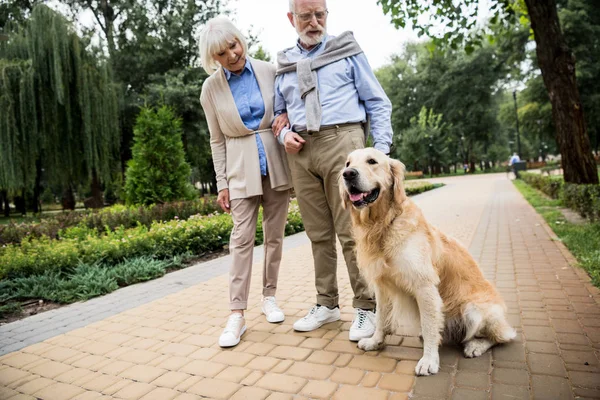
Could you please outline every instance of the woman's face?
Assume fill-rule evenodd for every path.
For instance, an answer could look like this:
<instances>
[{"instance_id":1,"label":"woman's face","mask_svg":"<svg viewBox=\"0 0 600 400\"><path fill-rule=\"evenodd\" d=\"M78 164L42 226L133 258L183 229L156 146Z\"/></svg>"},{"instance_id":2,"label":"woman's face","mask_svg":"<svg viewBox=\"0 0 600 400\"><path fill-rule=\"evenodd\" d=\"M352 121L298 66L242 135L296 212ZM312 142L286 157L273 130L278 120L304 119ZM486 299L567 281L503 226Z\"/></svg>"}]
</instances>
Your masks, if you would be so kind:
<instances>
[{"instance_id":1,"label":"woman's face","mask_svg":"<svg viewBox=\"0 0 600 400\"><path fill-rule=\"evenodd\" d=\"M222 67L227 69L232 72L237 73L241 72L245 64L245 56L243 48L237 39L228 42L226 48L213 56L215 61L217 61Z\"/></svg>"}]
</instances>

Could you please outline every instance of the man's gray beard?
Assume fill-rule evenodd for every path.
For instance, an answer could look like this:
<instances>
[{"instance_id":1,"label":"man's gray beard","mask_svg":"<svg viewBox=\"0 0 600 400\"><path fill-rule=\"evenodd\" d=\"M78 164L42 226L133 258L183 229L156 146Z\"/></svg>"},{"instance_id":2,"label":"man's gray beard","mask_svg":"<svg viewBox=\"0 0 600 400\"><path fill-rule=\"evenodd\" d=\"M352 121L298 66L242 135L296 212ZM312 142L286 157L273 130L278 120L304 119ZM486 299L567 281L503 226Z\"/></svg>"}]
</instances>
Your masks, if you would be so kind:
<instances>
[{"instance_id":1,"label":"man's gray beard","mask_svg":"<svg viewBox=\"0 0 600 400\"><path fill-rule=\"evenodd\" d=\"M324 38L325 37L327 32L325 27L322 27L322 32L318 37L314 38L315 37L310 37L304 33L302 32L298 32L299 37L301 42L304 44L311 46L315 46L320 43L321 43Z\"/></svg>"}]
</instances>

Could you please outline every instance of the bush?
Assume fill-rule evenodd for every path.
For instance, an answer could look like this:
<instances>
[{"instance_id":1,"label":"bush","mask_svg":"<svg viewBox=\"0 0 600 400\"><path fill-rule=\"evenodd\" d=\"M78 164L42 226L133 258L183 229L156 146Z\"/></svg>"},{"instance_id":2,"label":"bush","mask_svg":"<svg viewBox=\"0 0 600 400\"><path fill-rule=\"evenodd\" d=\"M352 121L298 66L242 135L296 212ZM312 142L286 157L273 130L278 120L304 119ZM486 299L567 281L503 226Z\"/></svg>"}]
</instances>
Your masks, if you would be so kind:
<instances>
[{"instance_id":1,"label":"bush","mask_svg":"<svg viewBox=\"0 0 600 400\"><path fill-rule=\"evenodd\" d=\"M172 110L165 105L158 109L142 108L137 118L134 130L134 144L132 148L132 158L128 163L125 188L127 201L130 204L146 204L163 203L176 200L189 199L195 197L195 188L188 182L191 172L191 167L186 163L182 140L181 120L176 118Z\"/></svg>"},{"instance_id":2,"label":"bush","mask_svg":"<svg viewBox=\"0 0 600 400\"><path fill-rule=\"evenodd\" d=\"M141 224L148 227L155 221L164 221L174 219L186 219L195 214L208 215L219 210L215 196L189 201L173 202L159 205L141 206L129 206L117 205L107 208L90 212L70 212L57 215L51 218L44 218L38 223L25 223L0 225L0 245L17 244L27 238L38 238L42 236L46 236L52 239L56 239L62 236L69 236L73 234L65 231L74 226L95 229L101 233L107 230L113 230L120 226L131 228Z\"/></svg>"},{"instance_id":3,"label":"bush","mask_svg":"<svg viewBox=\"0 0 600 400\"><path fill-rule=\"evenodd\" d=\"M128 258L145 256L162 259L184 254L201 254L222 249L228 244L233 222L227 213L207 216L192 216L187 221L179 220L164 222L153 222L149 228L142 225L129 229L121 228L106 232L100 236L96 236L83 229L61 239L52 241L46 237L24 240L20 246L10 245L0 248L0 279L7 278L21 277L53 271L58 273L72 270L81 262L87 264L102 263L114 265ZM304 229L297 205L293 202L290 206L286 228L286 234L296 233ZM262 235L257 235L257 242L262 243ZM262 212L259 215L262 221Z\"/></svg>"},{"instance_id":4,"label":"bush","mask_svg":"<svg viewBox=\"0 0 600 400\"><path fill-rule=\"evenodd\" d=\"M584 217L588 218L593 221L600 219L600 185L592 184L577 184L565 183L562 176L544 176L532 173L522 172L520 174L521 179L533 187L541 191L554 199L560 199L564 205L577 211Z\"/></svg>"},{"instance_id":5,"label":"bush","mask_svg":"<svg viewBox=\"0 0 600 400\"><path fill-rule=\"evenodd\" d=\"M584 217L586 217L593 221L600 220L600 185L594 184L578 184L564 183L561 199L566 207L576 210Z\"/></svg>"},{"instance_id":6,"label":"bush","mask_svg":"<svg viewBox=\"0 0 600 400\"><path fill-rule=\"evenodd\" d=\"M521 179L530 185L539 190L543 192L550 197L555 199L559 198L562 188L564 181L562 176L542 176L542 175L529 172L520 172L519 175Z\"/></svg>"}]
</instances>

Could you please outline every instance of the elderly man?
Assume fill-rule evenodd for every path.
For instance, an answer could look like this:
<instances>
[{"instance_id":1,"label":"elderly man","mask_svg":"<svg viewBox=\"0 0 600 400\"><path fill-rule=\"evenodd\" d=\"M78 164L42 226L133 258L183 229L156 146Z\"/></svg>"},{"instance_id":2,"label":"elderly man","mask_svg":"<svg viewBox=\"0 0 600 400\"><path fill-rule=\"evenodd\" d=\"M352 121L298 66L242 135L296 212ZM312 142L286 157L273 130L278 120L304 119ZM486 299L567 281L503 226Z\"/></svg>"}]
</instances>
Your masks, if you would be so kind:
<instances>
[{"instance_id":1,"label":"elderly man","mask_svg":"<svg viewBox=\"0 0 600 400\"><path fill-rule=\"evenodd\" d=\"M338 190L338 178L347 156L351 151L365 146L365 131L368 120L375 148L388 155L392 138L391 121L391 104L374 75L364 54L349 31L337 36L327 35L326 26L328 12L325 0L290 0L288 18L300 37L295 45L279 53L274 106L276 115L287 111L291 129L283 128L278 139L286 148L294 186L307 234L312 244L317 294L317 304L302 318L293 324L296 331L311 331L323 325L340 319L337 271L336 233L340 241L354 294L353 303L356 313L349 334L349 340L356 341L373 335L375 302L358 270L354 249L355 243L351 235L349 214L343 210Z\"/></svg>"}]
</instances>

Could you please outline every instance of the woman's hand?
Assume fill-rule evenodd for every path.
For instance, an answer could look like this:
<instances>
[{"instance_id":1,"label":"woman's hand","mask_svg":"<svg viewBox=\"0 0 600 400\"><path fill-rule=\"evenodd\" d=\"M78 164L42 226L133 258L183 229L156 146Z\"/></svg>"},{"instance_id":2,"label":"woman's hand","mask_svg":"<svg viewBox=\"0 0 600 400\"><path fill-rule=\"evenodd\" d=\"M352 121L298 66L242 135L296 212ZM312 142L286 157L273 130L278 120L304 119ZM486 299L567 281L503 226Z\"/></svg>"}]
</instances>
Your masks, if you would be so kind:
<instances>
[{"instance_id":1,"label":"woman's hand","mask_svg":"<svg viewBox=\"0 0 600 400\"><path fill-rule=\"evenodd\" d=\"M230 207L229 190L227 189L223 189L218 193L217 202L224 212L229 213L230 213Z\"/></svg>"},{"instance_id":2,"label":"woman's hand","mask_svg":"<svg viewBox=\"0 0 600 400\"><path fill-rule=\"evenodd\" d=\"M274 120L272 125L272 129L275 136L276 137L278 137L284 127L285 127L289 128L290 126L288 117L286 112L279 114Z\"/></svg>"}]
</instances>

